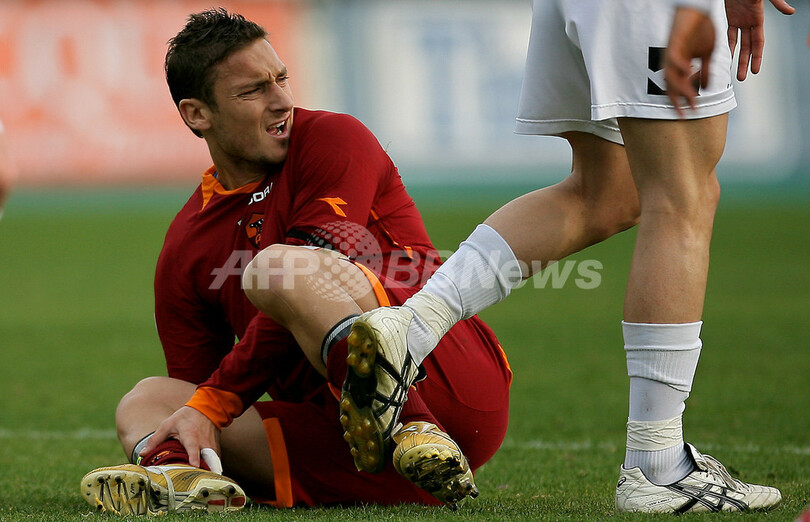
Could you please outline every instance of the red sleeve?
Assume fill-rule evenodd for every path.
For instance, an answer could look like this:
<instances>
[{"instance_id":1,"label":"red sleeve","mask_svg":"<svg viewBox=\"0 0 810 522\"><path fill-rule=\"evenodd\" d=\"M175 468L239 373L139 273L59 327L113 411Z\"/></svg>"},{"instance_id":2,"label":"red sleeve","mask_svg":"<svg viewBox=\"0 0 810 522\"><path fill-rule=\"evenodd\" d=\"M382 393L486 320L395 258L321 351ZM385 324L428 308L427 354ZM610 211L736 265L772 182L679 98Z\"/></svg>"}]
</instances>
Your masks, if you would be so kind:
<instances>
[{"instance_id":1,"label":"red sleeve","mask_svg":"<svg viewBox=\"0 0 810 522\"><path fill-rule=\"evenodd\" d=\"M303 145L294 158L287 158L295 162L292 216L285 244L312 243L307 237L315 230L336 230L337 225L348 221L365 226L369 220L378 190L395 171L393 164L369 130L353 117L330 113L317 121L300 135ZM293 372L302 372L293 361L303 361L311 374L318 375L305 358L291 334L263 314L258 314L251 322L244 337L223 360L216 372L203 384L188 405L201 411L220 427L224 427L260 397L269 384L283 379ZM321 384L324 378L317 376Z\"/></svg>"},{"instance_id":2,"label":"red sleeve","mask_svg":"<svg viewBox=\"0 0 810 522\"><path fill-rule=\"evenodd\" d=\"M315 121L307 130L304 144L296 158L294 201L286 243L293 244L307 244L306 235L316 229L336 230L346 221L365 226L369 221L373 205L381 188L387 186L391 176L395 174L395 167L373 134L359 121L348 115L331 113Z\"/></svg>"},{"instance_id":3,"label":"red sleeve","mask_svg":"<svg viewBox=\"0 0 810 522\"><path fill-rule=\"evenodd\" d=\"M311 366L290 332L262 313L258 313L250 323L243 337L223 359L216 370L199 388L214 388L239 399L215 403L205 407L201 406L211 394L210 390L203 391L202 398L197 397L194 404L188 404L204 413L221 428L227 425L261 397L267 391L274 400L302 401L312 394L325 382L324 378Z\"/></svg>"},{"instance_id":4,"label":"red sleeve","mask_svg":"<svg viewBox=\"0 0 810 522\"><path fill-rule=\"evenodd\" d=\"M234 332L224 319L220 311L206 304L191 287L191 279L187 277L178 277L178 273L183 273L176 263L179 256L174 255L164 247L158 260L154 285L155 295L155 319L158 333L165 355L168 373L170 377L198 384L206 380L217 367L220 360L230 351L235 339Z\"/></svg>"}]
</instances>

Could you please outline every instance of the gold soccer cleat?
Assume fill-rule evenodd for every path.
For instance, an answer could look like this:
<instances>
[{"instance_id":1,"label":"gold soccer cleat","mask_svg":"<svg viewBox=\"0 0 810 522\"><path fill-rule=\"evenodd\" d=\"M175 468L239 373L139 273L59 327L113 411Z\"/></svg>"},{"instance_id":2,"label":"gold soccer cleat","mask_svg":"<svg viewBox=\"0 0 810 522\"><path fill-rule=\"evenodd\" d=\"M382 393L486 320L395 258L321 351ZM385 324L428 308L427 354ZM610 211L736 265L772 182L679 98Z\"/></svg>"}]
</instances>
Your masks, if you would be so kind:
<instances>
[{"instance_id":1,"label":"gold soccer cleat","mask_svg":"<svg viewBox=\"0 0 810 522\"><path fill-rule=\"evenodd\" d=\"M468 496L474 498L478 496L478 490L474 483L473 475L467 460L456 443L435 425L427 422L410 422L396 431L391 437L396 445L393 456L393 464L398 473L451 508L455 510L459 501Z\"/></svg>"},{"instance_id":2,"label":"gold soccer cleat","mask_svg":"<svg viewBox=\"0 0 810 522\"><path fill-rule=\"evenodd\" d=\"M100 512L108 512L118 515L159 515L167 513L189 511L230 512L242 509L246 502L245 492L234 481L226 477L203 469L181 464L146 467L130 464L101 468L92 471L83 477L81 484L82 497Z\"/></svg>"}]
</instances>

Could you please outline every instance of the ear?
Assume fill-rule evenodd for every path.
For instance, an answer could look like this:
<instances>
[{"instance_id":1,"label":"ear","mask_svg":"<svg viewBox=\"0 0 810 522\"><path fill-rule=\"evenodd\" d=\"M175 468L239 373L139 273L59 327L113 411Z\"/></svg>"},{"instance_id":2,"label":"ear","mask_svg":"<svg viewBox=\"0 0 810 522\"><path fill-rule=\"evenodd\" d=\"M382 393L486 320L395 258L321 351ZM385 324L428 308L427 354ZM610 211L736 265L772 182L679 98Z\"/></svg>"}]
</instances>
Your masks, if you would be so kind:
<instances>
[{"instance_id":1,"label":"ear","mask_svg":"<svg viewBox=\"0 0 810 522\"><path fill-rule=\"evenodd\" d=\"M212 112L208 105L200 100L195 98L181 100L178 106L180 114L188 126L193 130L200 132L210 129L212 124L211 120Z\"/></svg>"}]
</instances>

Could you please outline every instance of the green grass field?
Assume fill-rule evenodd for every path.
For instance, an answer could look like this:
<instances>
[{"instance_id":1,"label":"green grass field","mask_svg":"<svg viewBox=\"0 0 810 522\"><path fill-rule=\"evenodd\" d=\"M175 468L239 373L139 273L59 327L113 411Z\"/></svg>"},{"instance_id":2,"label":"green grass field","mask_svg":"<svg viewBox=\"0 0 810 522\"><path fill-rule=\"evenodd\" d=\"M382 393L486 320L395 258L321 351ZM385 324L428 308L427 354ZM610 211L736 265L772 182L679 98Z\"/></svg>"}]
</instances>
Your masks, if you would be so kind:
<instances>
[{"instance_id":1,"label":"green grass field","mask_svg":"<svg viewBox=\"0 0 810 522\"><path fill-rule=\"evenodd\" d=\"M166 227L184 200L184 194L172 189L162 194L144 192L16 194L0 224L0 471L0 521L23 520L51 521L112 519L95 515L78 495L79 478L92 468L124 462L115 437L113 415L119 397L143 376L165 373L152 316L152 275ZM617 515L613 509L614 485L623 455L628 386L619 325L623 293L633 240L631 231L577 255L575 259L601 261L601 285L591 291L578 288L573 277L561 288L521 288L507 301L481 314L497 332L515 370L510 428L502 449L477 475L481 496L454 513L444 509L418 507L274 510L254 507L228 518L235 520L399 520L403 519L448 520L635 520L649 517ZM810 234L810 198L759 200L738 199L722 205L717 220L703 336L705 347L685 419L686 438L728 465L741 479L779 486L786 501L770 514L689 516L696 519L791 520L810 502L810 315ZM464 205L436 197L416 197L437 248L454 249L473 227L509 197L508 190Z\"/></svg>"}]
</instances>

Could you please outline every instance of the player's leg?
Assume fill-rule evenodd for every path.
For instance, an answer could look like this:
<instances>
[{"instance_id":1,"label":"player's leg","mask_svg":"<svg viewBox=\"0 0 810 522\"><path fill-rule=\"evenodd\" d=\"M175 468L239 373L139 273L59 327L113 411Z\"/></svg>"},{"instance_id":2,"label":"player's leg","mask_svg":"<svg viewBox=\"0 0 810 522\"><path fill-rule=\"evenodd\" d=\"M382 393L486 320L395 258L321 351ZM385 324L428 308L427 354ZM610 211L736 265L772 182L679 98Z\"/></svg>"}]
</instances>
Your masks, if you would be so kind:
<instances>
[{"instance_id":1,"label":"player's leg","mask_svg":"<svg viewBox=\"0 0 810 522\"><path fill-rule=\"evenodd\" d=\"M257 254L245 270L243 277L243 287L247 296L256 307L291 332L310 362L323 376L327 376L325 360L325 355L321 353L324 338L334 325L345 318L358 315L364 311L379 306L373 286L363 270L339 253L330 250L277 244L266 248Z\"/></svg>"},{"instance_id":2,"label":"player's leg","mask_svg":"<svg viewBox=\"0 0 810 522\"><path fill-rule=\"evenodd\" d=\"M347 344L346 340L353 318L365 310L388 304L385 290L373 274L341 254L329 250L285 245L274 245L261 251L248 266L243 277L245 293L257 308L292 332L309 360L336 387L340 387L346 374ZM402 432L395 445L411 445L419 457L416 462L428 470L417 484L430 485L432 494L452 507L466 495L478 495L467 460L456 443L446 435L428 407L415 392L412 400L407 401L404 389L389 389L386 396L396 401L403 410L402 422L434 426L428 437ZM354 390L342 392L341 419L346 431L343 436L348 441L357 469L376 473L385 468L391 434L399 429L394 421L381 426L371 421L378 395L368 399ZM441 453L434 450L438 447L442 447Z\"/></svg>"},{"instance_id":3,"label":"player's leg","mask_svg":"<svg viewBox=\"0 0 810 522\"><path fill-rule=\"evenodd\" d=\"M396 310L376 310L363 316L354 326L355 336L351 349L359 354L375 346L382 359L422 361L453 324L505 298L511 289L536 269L632 225L637 217L638 208L627 161L621 146L621 136L616 121L592 122L590 112L590 82L575 31L569 33L564 14L570 3L535 0L526 69L517 118L516 131L523 134L563 135L576 151L571 176L560 184L528 194L508 204L479 226L412 299ZM379 416L398 414L385 410Z\"/></svg>"},{"instance_id":4,"label":"player's leg","mask_svg":"<svg viewBox=\"0 0 810 522\"><path fill-rule=\"evenodd\" d=\"M251 494L273 490L273 468L261 420L254 409L250 409L221 433L222 460L215 455L204 455L206 462L203 469L190 466L187 452L179 441L171 439L163 442L145 456L138 455L145 441L161 422L184 404L194 392L196 386L187 382L165 377L154 377L140 381L120 402L116 412L116 425L122 446L132 463L93 470L82 478L81 489L86 501L100 510L122 515L137 514L156 514L185 511L234 511L242 508L246 500L245 489ZM228 477L221 475L220 463L224 463Z\"/></svg>"},{"instance_id":5,"label":"player's leg","mask_svg":"<svg viewBox=\"0 0 810 522\"><path fill-rule=\"evenodd\" d=\"M630 401L626 456L617 490L617 508L628 511L666 511L670 512L769 509L780 503L781 495L775 488L743 483L732 478L721 464L683 441L682 416L692 385L702 345L700 333L714 215L719 197L715 168L724 148L727 123L727 114L708 118L688 121L664 121L633 119L620 120L641 203L641 219L628 282L623 327L630 380Z\"/></svg>"},{"instance_id":6,"label":"player's leg","mask_svg":"<svg viewBox=\"0 0 810 522\"><path fill-rule=\"evenodd\" d=\"M620 119L641 202L642 212L627 288L623 325L631 382L626 467L639 467L652 482L669 485L693 471L693 464L683 444L682 431L673 427L673 436L668 439L662 438L660 424L665 421L680 426L684 403L690 391L700 351L699 336L709 259L709 251L714 215L719 197L719 188L714 169L724 149L727 115L704 119L683 121ZM643 451L635 449L643 446L632 441L643 436L656 442L657 451Z\"/></svg>"},{"instance_id":7,"label":"player's leg","mask_svg":"<svg viewBox=\"0 0 810 522\"><path fill-rule=\"evenodd\" d=\"M188 382L166 377L150 377L141 381L122 398L116 411L116 423L119 439L128 458L134 463L139 463L138 453L145 443L145 438L155 431L158 425L186 403L194 393L196 386ZM255 410L249 407L244 414L234 420L221 434L222 461L225 472L237 481L250 495L273 487L272 463L268 450L263 426ZM156 465L168 462L187 462L188 456L178 441L169 440L141 460L140 464L145 466Z\"/></svg>"},{"instance_id":8,"label":"player's leg","mask_svg":"<svg viewBox=\"0 0 810 522\"><path fill-rule=\"evenodd\" d=\"M731 57L724 35L718 34L707 88L702 87L695 108L687 114L688 120L680 120L660 84L661 57L672 25L672 6L619 0L601 3L597 15L584 11L574 17L581 30L582 45L594 87L593 118L618 117L641 206L641 217L626 296L623 329L630 385L630 409L627 427L627 451L618 486L616 499L618 510L679 512L723 509L732 510L773 507L779 500L779 492L771 488L744 484L731 478L719 462L703 455L683 442L682 415L690 391L701 348L700 332L713 220L720 192L714 170L724 148L728 113L735 105L730 76ZM711 15L717 27L725 26L723 2L712 2ZM616 74L618 66L628 72Z\"/></svg>"}]
</instances>

